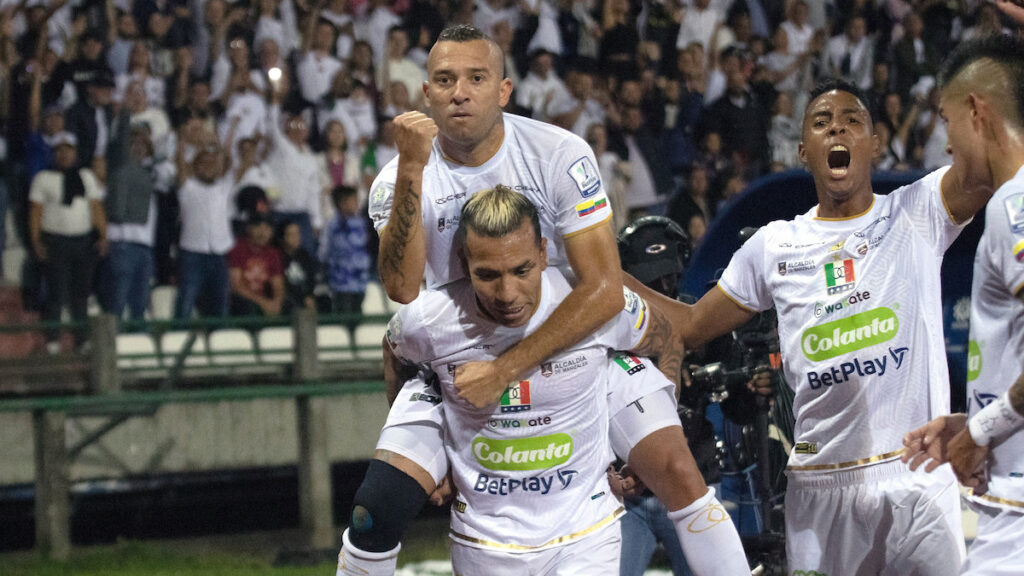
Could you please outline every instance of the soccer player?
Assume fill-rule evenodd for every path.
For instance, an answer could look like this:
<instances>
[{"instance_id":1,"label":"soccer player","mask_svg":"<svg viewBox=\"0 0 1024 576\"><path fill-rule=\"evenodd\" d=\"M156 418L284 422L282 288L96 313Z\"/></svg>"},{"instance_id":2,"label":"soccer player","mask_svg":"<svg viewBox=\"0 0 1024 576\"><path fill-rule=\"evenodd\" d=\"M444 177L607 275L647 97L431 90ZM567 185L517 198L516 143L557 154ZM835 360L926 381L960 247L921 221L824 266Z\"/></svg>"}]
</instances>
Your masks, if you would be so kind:
<instances>
[{"instance_id":1,"label":"soccer player","mask_svg":"<svg viewBox=\"0 0 1024 576\"><path fill-rule=\"evenodd\" d=\"M978 531L963 568L963 575L1019 574L1024 572L1024 550L1018 544L1024 525L1024 405L1024 41L1000 35L962 44L946 62L940 81L942 115L949 125L949 143L955 168L966 174L977 187L997 189L987 205L985 227L975 257L972 291L968 375L968 410L971 415L957 414L941 417L906 435L904 460L916 468L929 459L928 471L949 460L962 483L974 488L973 502L979 515Z\"/></svg>"},{"instance_id":2,"label":"soccer player","mask_svg":"<svg viewBox=\"0 0 1024 576\"><path fill-rule=\"evenodd\" d=\"M793 220L772 222L761 229L736 252L716 287L674 320L684 331L684 340L690 348L747 321L755 312L776 307L786 380L794 389L795 443L787 470L789 479L785 510L788 566L795 573L854 574L956 574L964 551L956 483L949 468L932 475L913 473L899 460L903 432L949 411L949 389L942 330L939 279L942 255L987 198L985 193L963 193L964 174L944 167L884 197L872 193L869 164L879 145L865 101L856 87L833 79L816 88L805 111L799 155L813 176L819 204Z\"/></svg>"},{"instance_id":3,"label":"soccer player","mask_svg":"<svg viewBox=\"0 0 1024 576\"><path fill-rule=\"evenodd\" d=\"M674 385L643 359L618 353L609 359L608 350L629 349L655 354L668 345L664 316L627 289L624 310L614 319L568 350L558 353L509 386L499 402L481 409L456 397L453 382L460 364L491 358L537 329L572 287L557 268L547 268L546 239L541 239L537 209L522 195L504 186L476 193L461 212L459 230L460 259L469 276L437 290L428 290L399 312L390 323L385 350L389 378L394 379L410 363L436 374L445 404L445 448L459 495L452 512L453 566L456 573L492 575L534 573L619 574L619 518L624 510L611 494L604 471L610 461L609 442L608 392L620 396L620 402L642 397L653 389L671 390ZM690 551L721 567L731 564L707 553L712 549L737 551L745 571L746 563L730 518L698 475L692 478L703 495L682 511L682 520L691 528ZM352 546L351 539L368 517L355 515L339 559L339 574L382 574L394 570ZM395 494L394 485L376 487L382 494ZM437 396L429 389L419 395Z\"/></svg>"},{"instance_id":4,"label":"soccer player","mask_svg":"<svg viewBox=\"0 0 1024 576\"><path fill-rule=\"evenodd\" d=\"M622 278L614 235L608 224L611 213L592 151L582 139L560 128L500 112L511 94L511 82L502 76L503 60L500 48L478 30L462 25L444 30L431 52L424 90L433 118L412 111L395 119L399 157L386 166L371 187L370 212L381 239L379 272L391 298L411 302L424 279L431 289L463 277L454 240L461 208L476 192L505 183L537 205L549 263L574 276L573 288L539 329L493 360L459 365L454 385L459 397L480 408L496 403L509 385L553 355L573 345L612 317L623 305ZM383 435L362 486L397 485L408 487L376 513L362 505L357 492L355 512L375 519L363 529L350 532L352 546L363 551L382 554L396 549L404 525L415 515L444 474L445 458L431 451L443 423L443 405L423 402L422 381L412 380L399 392L390 389L389 396L396 399ZM610 397L612 446L667 507L682 542L691 533L682 512L704 495L698 469L687 451L670 390L657 390L643 398ZM738 537L718 549L726 552L701 574L746 574L748 570ZM665 374L680 375L682 348L663 350L658 361ZM396 439L401 423L417 429ZM366 504L381 505L380 499L367 497Z\"/></svg>"}]
</instances>

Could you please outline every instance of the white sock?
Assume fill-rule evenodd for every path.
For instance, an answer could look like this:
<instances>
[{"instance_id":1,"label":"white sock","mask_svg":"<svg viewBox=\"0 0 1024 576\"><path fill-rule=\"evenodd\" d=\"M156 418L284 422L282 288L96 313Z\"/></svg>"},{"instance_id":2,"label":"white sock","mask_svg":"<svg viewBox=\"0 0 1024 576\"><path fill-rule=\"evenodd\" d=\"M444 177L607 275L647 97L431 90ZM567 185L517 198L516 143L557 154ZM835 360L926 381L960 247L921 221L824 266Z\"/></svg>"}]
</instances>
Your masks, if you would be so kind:
<instances>
[{"instance_id":1,"label":"white sock","mask_svg":"<svg viewBox=\"0 0 1024 576\"><path fill-rule=\"evenodd\" d=\"M716 498L714 489L709 487L706 494L683 509L668 512L667 516L673 523L687 562L696 576L750 576L750 571L739 535L728 513Z\"/></svg>"},{"instance_id":2,"label":"white sock","mask_svg":"<svg viewBox=\"0 0 1024 576\"><path fill-rule=\"evenodd\" d=\"M349 539L349 532L347 528L343 533L343 545L339 554L336 576L394 576L397 566L397 557L402 544L398 544L393 550L378 553L368 552L356 548Z\"/></svg>"}]
</instances>

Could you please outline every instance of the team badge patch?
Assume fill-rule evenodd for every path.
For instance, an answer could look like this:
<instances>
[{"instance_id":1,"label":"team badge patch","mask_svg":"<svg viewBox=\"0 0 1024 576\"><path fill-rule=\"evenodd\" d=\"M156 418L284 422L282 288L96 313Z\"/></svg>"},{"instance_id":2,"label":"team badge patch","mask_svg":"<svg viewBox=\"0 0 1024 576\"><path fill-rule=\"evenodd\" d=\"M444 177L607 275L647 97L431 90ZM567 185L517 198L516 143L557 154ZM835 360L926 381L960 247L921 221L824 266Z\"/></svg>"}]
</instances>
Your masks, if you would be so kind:
<instances>
[{"instance_id":1,"label":"team badge patch","mask_svg":"<svg viewBox=\"0 0 1024 576\"><path fill-rule=\"evenodd\" d=\"M614 359L616 364L630 375L633 375L641 371L646 369L645 364L638 358L634 356L620 355Z\"/></svg>"},{"instance_id":2,"label":"team badge patch","mask_svg":"<svg viewBox=\"0 0 1024 576\"><path fill-rule=\"evenodd\" d=\"M824 269L826 278L827 291L829 295L839 294L853 289L855 285L854 259L847 259L840 262L831 262L826 264Z\"/></svg>"},{"instance_id":3,"label":"team badge patch","mask_svg":"<svg viewBox=\"0 0 1024 576\"><path fill-rule=\"evenodd\" d=\"M1004 203L1012 233L1019 233L1024 232L1024 194L1017 194L1006 199Z\"/></svg>"},{"instance_id":4,"label":"team badge patch","mask_svg":"<svg viewBox=\"0 0 1024 576\"><path fill-rule=\"evenodd\" d=\"M580 203L575 206L579 218L585 217L602 209L607 207L607 197L602 197L594 200L590 200Z\"/></svg>"},{"instance_id":5,"label":"team badge patch","mask_svg":"<svg viewBox=\"0 0 1024 576\"><path fill-rule=\"evenodd\" d=\"M503 413L511 413L531 410L530 397L530 380L525 380L516 383L512 383L507 387L500 400L500 411Z\"/></svg>"},{"instance_id":6,"label":"team badge patch","mask_svg":"<svg viewBox=\"0 0 1024 576\"><path fill-rule=\"evenodd\" d=\"M1021 240L1014 245L1013 250L1015 256L1016 262L1024 262L1024 240Z\"/></svg>"},{"instance_id":7,"label":"team badge patch","mask_svg":"<svg viewBox=\"0 0 1024 576\"><path fill-rule=\"evenodd\" d=\"M581 195L585 198L592 196L600 190L601 186L600 174L588 157L582 157L573 163L568 170L568 173L576 184L579 190Z\"/></svg>"}]
</instances>

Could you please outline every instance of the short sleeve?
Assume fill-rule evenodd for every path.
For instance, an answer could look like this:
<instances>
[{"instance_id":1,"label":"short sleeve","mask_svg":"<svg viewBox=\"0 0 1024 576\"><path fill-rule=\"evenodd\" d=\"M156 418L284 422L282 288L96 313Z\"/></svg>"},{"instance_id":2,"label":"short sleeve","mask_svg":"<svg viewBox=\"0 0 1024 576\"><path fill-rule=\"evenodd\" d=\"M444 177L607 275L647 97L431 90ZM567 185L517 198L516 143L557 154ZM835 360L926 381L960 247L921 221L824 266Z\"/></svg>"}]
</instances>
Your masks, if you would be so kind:
<instances>
[{"instance_id":1,"label":"short sleeve","mask_svg":"<svg viewBox=\"0 0 1024 576\"><path fill-rule=\"evenodd\" d=\"M563 238L609 220L613 212L605 191L596 159L588 145L578 136L572 135L554 152L555 157L552 161L549 204L554 210L554 219L557 230Z\"/></svg>"},{"instance_id":2,"label":"short sleeve","mask_svg":"<svg viewBox=\"0 0 1024 576\"><path fill-rule=\"evenodd\" d=\"M749 239L733 256L718 283L718 287L731 299L742 307L751 311L761 311L774 307L770 291L766 283L764 259L767 228L762 228Z\"/></svg>"},{"instance_id":3,"label":"short sleeve","mask_svg":"<svg viewBox=\"0 0 1024 576\"><path fill-rule=\"evenodd\" d=\"M385 337L394 355L406 362L414 364L422 364L431 360L430 353L430 337L425 324L422 320L422 303L429 299L422 297L426 294L421 294L420 298L401 308L390 320L386 329Z\"/></svg>"},{"instance_id":4,"label":"short sleeve","mask_svg":"<svg viewBox=\"0 0 1024 576\"><path fill-rule=\"evenodd\" d=\"M598 344L615 350L632 350L639 346L647 331L649 323L650 311L647 303L640 295L623 286L624 306L620 312L595 332L594 337Z\"/></svg>"},{"instance_id":5,"label":"short sleeve","mask_svg":"<svg viewBox=\"0 0 1024 576\"><path fill-rule=\"evenodd\" d=\"M43 171L36 174L32 181L29 193L29 200L37 204L44 204L48 202L46 191L47 191L45 180L47 176L47 172Z\"/></svg>"},{"instance_id":6,"label":"short sleeve","mask_svg":"<svg viewBox=\"0 0 1024 576\"><path fill-rule=\"evenodd\" d=\"M396 157L385 166L372 183L369 195L368 206L368 213L378 234L386 225L390 217L394 193L394 189L397 176L397 170L398 158Z\"/></svg>"},{"instance_id":7,"label":"short sleeve","mask_svg":"<svg viewBox=\"0 0 1024 576\"><path fill-rule=\"evenodd\" d=\"M93 172L88 169L80 169L80 175L82 179L86 197L91 200L101 200L105 197L104 190L99 184Z\"/></svg>"},{"instance_id":8,"label":"short sleeve","mask_svg":"<svg viewBox=\"0 0 1024 576\"><path fill-rule=\"evenodd\" d=\"M999 280L1011 295L1015 296L1024 289L1024 191L998 198L999 202L987 216L986 226L991 234L990 246L998 273Z\"/></svg>"},{"instance_id":9,"label":"short sleeve","mask_svg":"<svg viewBox=\"0 0 1024 576\"><path fill-rule=\"evenodd\" d=\"M941 191L941 182L949 166L934 171L920 179L891 193L898 209L908 217L917 232L927 240L928 244L936 249L936 254L941 257L971 219L957 225L946 207Z\"/></svg>"}]
</instances>

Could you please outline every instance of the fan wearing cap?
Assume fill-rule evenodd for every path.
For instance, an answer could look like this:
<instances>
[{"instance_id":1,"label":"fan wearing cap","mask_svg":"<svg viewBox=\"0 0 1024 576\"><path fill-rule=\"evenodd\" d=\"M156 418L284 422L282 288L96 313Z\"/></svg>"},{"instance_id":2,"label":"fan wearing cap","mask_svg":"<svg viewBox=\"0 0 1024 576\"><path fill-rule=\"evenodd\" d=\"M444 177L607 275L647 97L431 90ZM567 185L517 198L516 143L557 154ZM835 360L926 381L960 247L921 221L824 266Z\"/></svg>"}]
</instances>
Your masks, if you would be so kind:
<instances>
[{"instance_id":1,"label":"fan wearing cap","mask_svg":"<svg viewBox=\"0 0 1024 576\"><path fill-rule=\"evenodd\" d=\"M106 219L102 203L103 193L91 169L77 168L77 142L73 133L59 132L50 139L54 149L54 166L35 175L29 193L29 230L32 249L35 256L42 264L48 288L43 314L44 321L60 322L62 308L68 305L73 321L84 322L87 318L87 300L91 289L92 273L96 255L105 256L107 250ZM53 353L59 352L58 331L51 330L46 333L48 350ZM76 341L80 346L85 340L85 332L77 332Z\"/></svg>"},{"instance_id":2,"label":"fan wearing cap","mask_svg":"<svg viewBox=\"0 0 1024 576\"><path fill-rule=\"evenodd\" d=\"M65 118L67 130L76 136L78 143L78 165L92 167L100 179L105 179L105 171L101 167L103 162L97 160L105 157L106 146L110 135L108 128L111 118L111 106L114 84L113 74L105 70L95 74L87 85L84 98L80 98L67 112Z\"/></svg>"}]
</instances>

